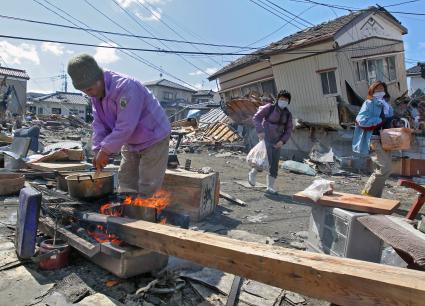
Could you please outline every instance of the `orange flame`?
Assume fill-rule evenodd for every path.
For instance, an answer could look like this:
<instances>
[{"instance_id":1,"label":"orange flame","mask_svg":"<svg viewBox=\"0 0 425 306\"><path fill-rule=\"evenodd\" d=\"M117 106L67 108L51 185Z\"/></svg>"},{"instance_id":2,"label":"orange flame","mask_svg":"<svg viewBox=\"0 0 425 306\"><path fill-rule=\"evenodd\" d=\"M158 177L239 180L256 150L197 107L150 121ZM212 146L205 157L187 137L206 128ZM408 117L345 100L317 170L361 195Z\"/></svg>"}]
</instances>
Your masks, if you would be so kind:
<instances>
[{"instance_id":1,"label":"orange flame","mask_svg":"<svg viewBox=\"0 0 425 306\"><path fill-rule=\"evenodd\" d=\"M128 196L124 199L123 204L126 205L144 206L145 207L154 208L158 211L156 212L161 212L170 202L170 200L171 196L169 192L162 190L156 192L152 197L148 198L140 198L138 197L133 199L132 197Z\"/></svg>"}]
</instances>

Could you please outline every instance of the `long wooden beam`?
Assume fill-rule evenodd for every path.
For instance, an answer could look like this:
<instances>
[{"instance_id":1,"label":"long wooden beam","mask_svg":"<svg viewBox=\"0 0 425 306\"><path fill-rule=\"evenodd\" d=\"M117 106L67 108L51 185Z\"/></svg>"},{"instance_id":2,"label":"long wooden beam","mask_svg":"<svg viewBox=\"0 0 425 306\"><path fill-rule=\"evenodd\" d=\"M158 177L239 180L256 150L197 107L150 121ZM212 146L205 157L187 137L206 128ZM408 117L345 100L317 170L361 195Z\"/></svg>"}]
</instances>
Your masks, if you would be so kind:
<instances>
[{"instance_id":1,"label":"long wooden beam","mask_svg":"<svg viewBox=\"0 0 425 306\"><path fill-rule=\"evenodd\" d=\"M264 283L342 305L424 305L425 297L425 272L405 269L350 259L342 258L261 244L241 241L217 235L181 229L169 226L143 221L130 222L121 218L111 218L108 226L110 230L119 234L120 238L132 245L150 249L157 252L178 257L192 261L202 265L218 269Z\"/></svg>"}]
</instances>

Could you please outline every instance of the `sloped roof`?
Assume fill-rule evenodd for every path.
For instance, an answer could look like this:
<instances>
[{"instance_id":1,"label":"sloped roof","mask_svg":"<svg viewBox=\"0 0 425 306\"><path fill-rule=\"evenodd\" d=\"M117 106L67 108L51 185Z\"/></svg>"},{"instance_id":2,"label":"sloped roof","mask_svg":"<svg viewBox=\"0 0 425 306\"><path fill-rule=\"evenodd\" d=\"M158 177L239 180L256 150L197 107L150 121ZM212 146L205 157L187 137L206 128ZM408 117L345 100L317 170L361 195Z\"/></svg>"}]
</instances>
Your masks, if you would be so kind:
<instances>
[{"instance_id":1,"label":"sloped roof","mask_svg":"<svg viewBox=\"0 0 425 306\"><path fill-rule=\"evenodd\" d=\"M219 107L212 109L208 112L200 117L199 120L199 126L200 128L207 127L209 124L218 122L231 123L231 119L226 115L220 107Z\"/></svg>"},{"instance_id":2,"label":"sloped roof","mask_svg":"<svg viewBox=\"0 0 425 306\"><path fill-rule=\"evenodd\" d=\"M56 103L66 103L70 104L87 105L89 104L89 98L80 93L62 92L56 92L56 93L46 95L33 99L34 102L41 101Z\"/></svg>"},{"instance_id":3,"label":"sloped roof","mask_svg":"<svg viewBox=\"0 0 425 306\"><path fill-rule=\"evenodd\" d=\"M421 67L419 65L415 65L417 66L414 66L406 70L407 76L411 76L420 75L421 73Z\"/></svg>"},{"instance_id":4,"label":"sloped roof","mask_svg":"<svg viewBox=\"0 0 425 306\"><path fill-rule=\"evenodd\" d=\"M2 76L6 76L24 79L27 80L31 79L30 78L28 74L27 74L25 70L15 69L11 68L3 67L0 66L0 75Z\"/></svg>"},{"instance_id":5,"label":"sloped roof","mask_svg":"<svg viewBox=\"0 0 425 306\"><path fill-rule=\"evenodd\" d=\"M199 96L214 95L215 92L212 90L199 90L192 95L194 96Z\"/></svg>"},{"instance_id":6,"label":"sloped roof","mask_svg":"<svg viewBox=\"0 0 425 306\"><path fill-rule=\"evenodd\" d=\"M408 32L405 28L401 26L400 22L384 9L382 8L371 7L364 10L353 12L347 15L339 17L333 20L321 23L321 24L307 28L304 30L297 32L269 45L269 46L258 50L249 55L246 55L237 59L228 65L219 70L208 78L210 81L215 79L220 75L258 62L263 58L268 58L269 55L283 52L322 42L332 38L345 26L361 15L373 11L378 11L388 17L402 28L404 32Z\"/></svg>"},{"instance_id":7,"label":"sloped roof","mask_svg":"<svg viewBox=\"0 0 425 306\"><path fill-rule=\"evenodd\" d=\"M144 85L148 87L151 86L162 86L175 89L186 91L190 92L195 93L196 91L184 86L166 79L159 79L161 80L149 81L144 83Z\"/></svg>"}]
</instances>

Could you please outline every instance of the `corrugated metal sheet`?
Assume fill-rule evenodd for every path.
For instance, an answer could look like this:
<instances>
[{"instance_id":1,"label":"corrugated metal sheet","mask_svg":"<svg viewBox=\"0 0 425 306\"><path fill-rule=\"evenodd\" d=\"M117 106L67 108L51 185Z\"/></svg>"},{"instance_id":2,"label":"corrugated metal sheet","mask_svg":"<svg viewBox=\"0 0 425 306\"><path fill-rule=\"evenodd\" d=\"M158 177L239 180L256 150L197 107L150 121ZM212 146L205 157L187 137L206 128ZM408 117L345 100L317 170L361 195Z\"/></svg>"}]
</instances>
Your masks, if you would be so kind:
<instances>
[{"instance_id":1,"label":"corrugated metal sheet","mask_svg":"<svg viewBox=\"0 0 425 306\"><path fill-rule=\"evenodd\" d=\"M214 123L219 122L227 123L231 123L232 121L223 111L221 108L215 108L200 117L199 122L199 127L201 128L205 128Z\"/></svg>"}]
</instances>

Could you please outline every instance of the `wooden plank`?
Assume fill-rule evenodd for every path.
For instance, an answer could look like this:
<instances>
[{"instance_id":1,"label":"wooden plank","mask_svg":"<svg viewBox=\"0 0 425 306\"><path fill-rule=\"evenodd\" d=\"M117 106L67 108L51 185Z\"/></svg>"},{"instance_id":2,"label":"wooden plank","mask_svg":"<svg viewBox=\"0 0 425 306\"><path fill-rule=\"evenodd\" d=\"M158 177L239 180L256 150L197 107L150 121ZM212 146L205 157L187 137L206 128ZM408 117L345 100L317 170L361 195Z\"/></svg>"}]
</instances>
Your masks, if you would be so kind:
<instances>
[{"instance_id":1,"label":"wooden plank","mask_svg":"<svg viewBox=\"0 0 425 306\"><path fill-rule=\"evenodd\" d=\"M100 244L93 244L82 238L73 233L59 225L58 225L56 233L57 238L61 239L68 242L68 244L82 253L89 257L93 257L95 255L100 252L100 248L101 248ZM41 218L39 222L39 229L44 233L52 237L54 236L55 226L54 222L45 218Z\"/></svg>"},{"instance_id":2,"label":"wooden plank","mask_svg":"<svg viewBox=\"0 0 425 306\"><path fill-rule=\"evenodd\" d=\"M334 207L356 211L361 212L373 213L378 214L390 214L400 205L400 201L372 197L338 192L335 192L331 195L324 195L316 202L299 192L293 196L293 199L300 202L312 204L316 204Z\"/></svg>"},{"instance_id":3,"label":"wooden plank","mask_svg":"<svg viewBox=\"0 0 425 306\"><path fill-rule=\"evenodd\" d=\"M29 168L38 170L43 171L74 171L85 170L89 168L90 168L90 166L84 163L71 163L67 162L57 163L37 162L39 163L27 163L27 164Z\"/></svg>"},{"instance_id":4,"label":"wooden plank","mask_svg":"<svg viewBox=\"0 0 425 306\"><path fill-rule=\"evenodd\" d=\"M247 205L246 202L243 201L226 193L222 191L220 191L220 197L221 197L227 200L242 206L246 206Z\"/></svg>"},{"instance_id":5,"label":"wooden plank","mask_svg":"<svg viewBox=\"0 0 425 306\"><path fill-rule=\"evenodd\" d=\"M214 268L273 286L335 303L341 305L423 305L425 298L425 272L405 269L351 259L335 257L327 255L250 242L241 241L218 235L182 229L144 221L138 221L130 222L124 218L111 217L107 227L129 244L192 261L202 265Z\"/></svg>"}]
</instances>

